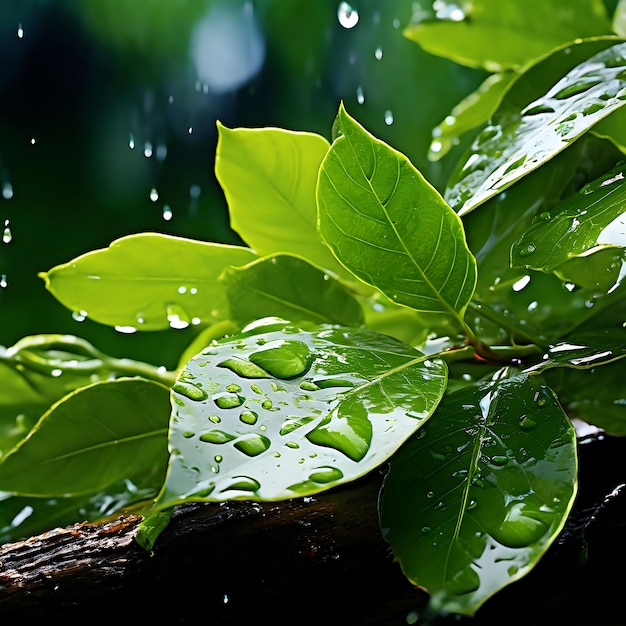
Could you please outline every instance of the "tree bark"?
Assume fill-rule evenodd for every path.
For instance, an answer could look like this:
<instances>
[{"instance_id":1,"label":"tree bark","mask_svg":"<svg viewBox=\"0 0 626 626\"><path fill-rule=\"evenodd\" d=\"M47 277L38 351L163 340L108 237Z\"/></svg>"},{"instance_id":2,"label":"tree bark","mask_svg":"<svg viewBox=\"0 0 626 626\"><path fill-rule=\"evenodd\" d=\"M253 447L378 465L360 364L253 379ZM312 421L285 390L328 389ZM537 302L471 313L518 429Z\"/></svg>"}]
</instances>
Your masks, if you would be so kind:
<instances>
[{"instance_id":1,"label":"tree bark","mask_svg":"<svg viewBox=\"0 0 626 626\"><path fill-rule=\"evenodd\" d=\"M407 581L380 534L376 508L377 494L383 478L382 469L350 484L313 497L275 503L236 502L179 506L150 555L133 540L141 517L131 514L95 524L77 524L0 547L0 615L6 623L31 624L46 618L112 623L120 619L159 619L174 623L239 624L319 624L349 626L405 625L423 611L428 595ZM429 620L431 624L506 625L536 623L623 624L622 594L623 576L614 573L626 557L626 469L623 463L626 440L605 438L580 446L580 487L576 505L562 534L531 573L490 598L472 619L440 616Z\"/></svg>"}]
</instances>

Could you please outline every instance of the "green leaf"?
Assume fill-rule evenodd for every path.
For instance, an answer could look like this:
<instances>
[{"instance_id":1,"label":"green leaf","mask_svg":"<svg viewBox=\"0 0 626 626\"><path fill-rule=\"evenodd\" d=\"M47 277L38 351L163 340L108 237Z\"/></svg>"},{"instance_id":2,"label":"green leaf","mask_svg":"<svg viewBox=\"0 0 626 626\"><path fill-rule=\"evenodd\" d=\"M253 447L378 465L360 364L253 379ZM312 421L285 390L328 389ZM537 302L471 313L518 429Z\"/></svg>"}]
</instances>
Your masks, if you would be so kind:
<instances>
[{"instance_id":1,"label":"green leaf","mask_svg":"<svg viewBox=\"0 0 626 626\"><path fill-rule=\"evenodd\" d=\"M514 72L502 72L488 76L477 90L473 92L454 107L449 115L432 132L433 140L430 145L428 157L432 161L437 161L447 154L453 146L459 142L459 137L470 130L479 126L488 121L496 109L503 95L518 75Z\"/></svg>"},{"instance_id":2,"label":"green leaf","mask_svg":"<svg viewBox=\"0 0 626 626\"><path fill-rule=\"evenodd\" d=\"M206 324L228 315L223 288L218 278L224 267L247 264L257 256L252 251L243 247L203 242L153 233L142 233L117 239L107 248L87 253L39 275L45 280L47 289L66 307L75 311L80 311L94 321L118 327L125 332L157 330L170 327L179 329L194 324Z\"/></svg>"},{"instance_id":3,"label":"green leaf","mask_svg":"<svg viewBox=\"0 0 626 626\"><path fill-rule=\"evenodd\" d=\"M403 34L431 53L449 58L455 62L473 67L482 67L490 71L499 71L510 68L519 68L535 58L543 56L559 45L579 38L611 33L611 26L603 2L599 0L577 0L575 10L566 11L561 3L542 0L527 0L523 3L498 0L476 0L460 3L446 1L437 3L421 0L413 3L413 17Z\"/></svg>"},{"instance_id":4,"label":"green leaf","mask_svg":"<svg viewBox=\"0 0 626 626\"><path fill-rule=\"evenodd\" d=\"M156 465L164 468L167 458L167 427L170 415L168 388L160 384L138 378L128 378L107 382L99 382L71 393L46 412L26 438L0 461L0 489L9 493L42 497L75 495L94 493L115 482L142 472L148 473Z\"/></svg>"},{"instance_id":5,"label":"green leaf","mask_svg":"<svg viewBox=\"0 0 626 626\"><path fill-rule=\"evenodd\" d=\"M315 199L315 190L319 167L329 147L328 141L320 135L272 128L254 129L229 129L218 123L218 138L215 167L216 176L223 189L228 204L231 228L261 257L283 252L298 255L322 269L346 276L346 272L337 262L317 232L317 211Z\"/></svg>"},{"instance_id":6,"label":"green leaf","mask_svg":"<svg viewBox=\"0 0 626 626\"><path fill-rule=\"evenodd\" d=\"M468 154L451 177L445 195L447 201L463 216L558 154L602 119L618 109L626 102L626 86L625 69L626 43L618 43L606 49L601 49L615 40L603 38L569 45L557 51L528 70L508 91L490 122L475 139ZM542 91L549 78L547 92ZM562 78L554 83L555 75ZM578 61L578 65L572 66L572 61ZM564 76L562 68L568 68Z\"/></svg>"},{"instance_id":7,"label":"green leaf","mask_svg":"<svg viewBox=\"0 0 626 626\"><path fill-rule=\"evenodd\" d=\"M291 325L274 317L252 323L241 334L213 343L183 368L172 392L173 414L170 435L170 465L164 489L157 502L158 510L186 501L222 501L232 499L277 500L312 494L358 478L383 462L428 418L442 397L448 373L443 361L429 357L392 338L369 331L329 325Z\"/></svg>"},{"instance_id":8,"label":"green leaf","mask_svg":"<svg viewBox=\"0 0 626 626\"><path fill-rule=\"evenodd\" d=\"M467 247L461 221L436 191L411 164L406 157L372 136L347 114L342 104L337 119L342 134L333 144L322 164L317 190L320 231L341 263L367 284L375 286L394 302L420 311L444 313L462 322L462 316L473 293L476 280L476 266L474 258Z\"/></svg>"},{"instance_id":9,"label":"green leaf","mask_svg":"<svg viewBox=\"0 0 626 626\"><path fill-rule=\"evenodd\" d=\"M617 252L619 260L626 245L626 212L624 208L626 201L626 183L624 179L625 165L620 163L613 170L584 187L577 193L556 207L553 215L543 214L541 219L525 232L512 247L511 260L512 267L524 267L549 272L557 271L562 278L571 280L572 276L563 264L575 257L594 257L596 252L604 251L607 247L620 248ZM620 261L614 269L611 283L605 286L606 272L591 285L582 285L588 287L609 287L604 291L609 291L623 273ZM609 256L609 267L615 256L613 250Z\"/></svg>"},{"instance_id":10,"label":"green leaf","mask_svg":"<svg viewBox=\"0 0 626 626\"><path fill-rule=\"evenodd\" d=\"M405 574L415 584L425 587L431 595L430 604L434 610L473 615L487 598L531 570L561 530L572 505L577 489L576 473L577 467L575 432L552 392L533 377L510 375L503 369L491 382L471 385L446 396L434 416L392 459L379 501L381 528Z\"/></svg>"},{"instance_id":11,"label":"green leaf","mask_svg":"<svg viewBox=\"0 0 626 626\"><path fill-rule=\"evenodd\" d=\"M173 382L173 374L156 367L129 359L117 359L100 352L85 340L71 335L54 335L26 336L9 348L0 347L0 457L14 447L28 432L47 409L54 403L70 392L98 381L103 381L121 377L137 375L170 386Z\"/></svg>"},{"instance_id":12,"label":"green leaf","mask_svg":"<svg viewBox=\"0 0 626 626\"><path fill-rule=\"evenodd\" d=\"M626 357L626 330L622 328L601 329L584 333L572 334L567 340L551 345L543 356L543 360L526 369L525 373L540 373L550 368L557 367L569 367L577 369L588 369L615 361Z\"/></svg>"},{"instance_id":13,"label":"green leaf","mask_svg":"<svg viewBox=\"0 0 626 626\"><path fill-rule=\"evenodd\" d=\"M364 322L364 316L360 304L345 285L330 275L315 267L300 257L289 255L277 255L260 259L240 268L228 268L221 277L225 287L232 318L246 324L255 319L274 316L297 322L306 320L318 323L334 323L347 326L359 326Z\"/></svg>"}]
</instances>

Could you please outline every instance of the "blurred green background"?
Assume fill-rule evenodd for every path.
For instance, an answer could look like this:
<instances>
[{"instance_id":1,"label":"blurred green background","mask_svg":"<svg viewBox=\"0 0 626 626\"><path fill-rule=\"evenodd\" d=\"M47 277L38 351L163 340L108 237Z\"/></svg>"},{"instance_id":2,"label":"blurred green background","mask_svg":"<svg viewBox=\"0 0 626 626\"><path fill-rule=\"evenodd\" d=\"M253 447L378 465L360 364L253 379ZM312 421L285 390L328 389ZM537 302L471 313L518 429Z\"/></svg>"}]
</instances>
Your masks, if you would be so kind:
<instances>
[{"instance_id":1,"label":"blurred green background","mask_svg":"<svg viewBox=\"0 0 626 626\"><path fill-rule=\"evenodd\" d=\"M350 6L336 0L63 0L21 0L0 4L0 199L0 345L9 346L23 336L42 333L68 333L83 336L103 351L171 367L198 328L126 335L88 320L80 321L46 292L38 273L129 234L148 231L226 243L240 243L228 224L227 206L213 172L217 118L227 126L272 126L316 132L328 137L340 101L371 132L406 154L433 184L441 190L457 152L434 164L426 160L432 130L459 100L478 86L485 74L427 54L401 34L411 17L411 0L355 0Z\"/></svg>"}]
</instances>

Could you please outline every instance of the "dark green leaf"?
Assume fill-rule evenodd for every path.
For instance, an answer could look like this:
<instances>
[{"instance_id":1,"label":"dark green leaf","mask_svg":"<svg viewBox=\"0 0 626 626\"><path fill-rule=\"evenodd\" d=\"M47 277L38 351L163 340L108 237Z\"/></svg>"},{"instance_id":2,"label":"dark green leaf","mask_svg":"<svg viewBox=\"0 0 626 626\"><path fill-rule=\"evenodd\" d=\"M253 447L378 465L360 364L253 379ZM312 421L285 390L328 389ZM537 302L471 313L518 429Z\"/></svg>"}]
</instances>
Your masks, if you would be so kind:
<instances>
[{"instance_id":1,"label":"dark green leaf","mask_svg":"<svg viewBox=\"0 0 626 626\"><path fill-rule=\"evenodd\" d=\"M240 268L230 268L225 271L220 280L224 282L232 319L245 323L264 317L281 317L296 322L306 320L318 323L334 323L347 326L360 326L364 318L360 304L346 286L330 275L315 267L300 257L289 255L277 255L260 259Z\"/></svg>"},{"instance_id":2,"label":"dark green leaf","mask_svg":"<svg viewBox=\"0 0 626 626\"><path fill-rule=\"evenodd\" d=\"M443 395L447 376L445 363L436 358L429 358L401 342L373 332L328 325L293 326L282 320L270 318L254 323L238 335L214 343L184 366L172 391L173 416L170 435L171 459L166 485L156 504L159 510L184 501L219 501L231 499L276 500L312 494L360 477L387 459L430 415Z\"/></svg>"},{"instance_id":3,"label":"dark green leaf","mask_svg":"<svg viewBox=\"0 0 626 626\"><path fill-rule=\"evenodd\" d=\"M508 375L504 369L489 383L472 385L446 396L434 416L394 457L381 494L380 505L381 528L405 574L414 584L424 586L431 595L431 607L436 610L472 615L487 598L531 570L562 528L576 494L576 439L574 430L551 390L526 375Z\"/></svg>"},{"instance_id":4,"label":"dark green leaf","mask_svg":"<svg viewBox=\"0 0 626 626\"><path fill-rule=\"evenodd\" d=\"M65 306L100 323L118 327L123 332L172 328L181 329L193 324L206 324L227 316L225 296L218 278L225 267L243 265L257 257L250 249L243 247L203 242L153 233L142 233L121 238L113 242L108 248L87 253L40 275L45 280L47 289Z\"/></svg>"},{"instance_id":5,"label":"dark green leaf","mask_svg":"<svg viewBox=\"0 0 626 626\"><path fill-rule=\"evenodd\" d=\"M462 215L468 213L491 197L499 193L562 151L599 121L618 109L626 102L626 43L619 43L602 50L614 40L595 39L561 48L528 70L507 92L488 126L477 136L469 152L449 181L445 196L447 201Z\"/></svg>"},{"instance_id":6,"label":"dark green leaf","mask_svg":"<svg viewBox=\"0 0 626 626\"><path fill-rule=\"evenodd\" d=\"M320 231L341 263L366 283L375 286L394 302L421 311L443 313L462 321L462 316L473 293L476 280L475 260L467 247L462 225L458 217L446 204L438 193L411 164L406 157L372 136L350 117L341 105L338 116L342 135L334 142L322 164L318 185L318 203Z\"/></svg>"},{"instance_id":7,"label":"dark green leaf","mask_svg":"<svg viewBox=\"0 0 626 626\"><path fill-rule=\"evenodd\" d=\"M170 412L168 387L136 377L107 382L100 382L73 392L58 402L44 415L25 439L0 461L0 489L9 493L42 497L92 494L117 481L134 476L143 471L147 473L156 465L164 468L167 458L167 428Z\"/></svg>"}]
</instances>

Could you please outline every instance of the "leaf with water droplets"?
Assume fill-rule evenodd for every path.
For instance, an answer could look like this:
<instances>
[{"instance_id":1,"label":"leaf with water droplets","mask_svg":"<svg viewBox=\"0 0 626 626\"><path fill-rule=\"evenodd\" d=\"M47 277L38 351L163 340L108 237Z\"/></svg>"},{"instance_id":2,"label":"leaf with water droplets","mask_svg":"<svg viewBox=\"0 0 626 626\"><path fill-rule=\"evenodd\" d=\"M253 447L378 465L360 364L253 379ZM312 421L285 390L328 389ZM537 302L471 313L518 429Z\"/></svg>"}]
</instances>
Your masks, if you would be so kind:
<instances>
[{"instance_id":1,"label":"leaf with water droplets","mask_svg":"<svg viewBox=\"0 0 626 626\"><path fill-rule=\"evenodd\" d=\"M565 280L569 280L585 287L608 291L624 275L626 263L622 261L623 251L626 246L626 212L624 208L626 201L626 167L621 163L611 171L589 184L557 206L552 213L531 226L513 245L511 253L511 263L513 267L523 267L555 273ZM579 280L574 280L574 275L568 270L571 259L583 267L576 267ZM601 264L600 270L591 264L599 255L602 259L608 251L607 262ZM584 266L589 266L589 272L584 272ZM591 280L594 284L586 284Z\"/></svg>"},{"instance_id":2,"label":"leaf with water droplets","mask_svg":"<svg viewBox=\"0 0 626 626\"><path fill-rule=\"evenodd\" d=\"M559 45L579 38L611 33L611 25L601 0L577 0L575 11L567 11L557 2L546 2L542 0L527 0L523 3L498 0L474 0L467 2L448 0L419 0L414 2L411 22L405 31L405 36L419 44L428 52L449 58L458 63L494 71L524 66L533 59L543 56Z\"/></svg>"},{"instance_id":3,"label":"leaf with water droplets","mask_svg":"<svg viewBox=\"0 0 626 626\"><path fill-rule=\"evenodd\" d=\"M593 40L570 44L565 48L559 49L527 70L507 92L489 124L480 133L448 182L444 198L462 215L468 213L547 161L566 148L598 122L620 108L626 101L626 43L611 44L615 40L611 38L598 38Z\"/></svg>"},{"instance_id":4,"label":"leaf with water droplets","mask_svg":"<svg viewBox=\"0 0 626 626\"><path fill-rule=\"evenodd\" d=\"M196 323L207 324L229 316L223 286L217 279L225 267L243 265L255 259L256 255L248 248L222 244L209 243L154 233L143 233L123 237L112 242L108 248L89 252L39 275L45 280L47 289L64 305L73 311L86 311L89 318L95 321L124 329L128 332L136 330L157 330L171 327L180 329Z\"/></svg>"},{"instance_id":5,"label":"leaf with water droplets","mask_svg":"<svg viewBox=\"0 0 626 626\"><path fill-rule=\"evenodd\" d=\"M252 129L242 128L230 129L218 123L218 143L216 153L215 171L228 203L231 226L249 246L261 256L286 253L298 255L320 268L345 276L346 272L338 263L316 230L317 210L315 200L315 189L319 167L329 147L328 141L320 135L272 128Z\"/></svg>"},{"instance_id":6,"label":"leaf with water droplets","mask_svg":"<svg viewBox=\"0 0 626 626\"><path fill-rule=\"evenodd\" d=\"M297 326L276 318L266 318L246 327L241 333L216 342L189 361L181 371L172 392L173 412L170 433L171 459L166 483L156 505L160 510L184 501L223 501L231 499L278 500L312 494L358 478L385 461L431 414L441 399L447 380L447 368L441 360L428 357L395 339L369 331L331 325L302 324Z\"/></svg>"},{"instance_id":7,"label":"leaf with water droplets","mask_svg":"<svg viewBox=\"0 0 626 626\"><path fill-rule=\"evenodd\" d=\"M283 254L262 258L243 267L226 269L220 279L224 283L233 319L246 323L259 318L272 316L281 317L296 322L307 320L318 323L333 323L349 326L358 326L362 324L364 317L360 304L348 288L333 276L326 273L297 256Z\"/></svg>"},{"instance_id":8,"label":"leaf with water droplets","mask_svg":"<svg viewBox=\"0 0 626 626\"><path fill-rule=\"evenodd\" d=\"M170 413L168 388L158 383L138 378L123 378L115 381L99 382L70 393L50 408L41 418L26 438L0 460L0 490L16 494L40 497L92 494L104 489L109 485L142 472L148 474L156 467L163 476L167 460L167 427Z\"/></svg>"},{"instance_id":9,"label":"leaf with water droplets","mask_svg":"<svg viewBox=\"0 0 626 626\"><path fill-rule=\"evenodd\" d=\"M342 133L334 142L321 166L317 192L320 231L341 263L366 283L376 287L395 303L420 311L442 313L460 321L472 296L476 280L476 262L467 246L461 221L436 191L413 166L406 157L371 135L346 113L342 105L336 118Z\"/></svg>"},{"instance_id":10,"label":"leaf with water droplets","mask_svg":"<svg viewBox=\"0 0 626 626\"><path fill-rule=\"evenodd\" d=\"M491 381L467 386L446 396L431 419L393 458L379 500L381 528L405 574L415 584L425 587L431 596L432 609L473 615L483 602L503 587L527 574L554 540L563 526L572 505L577 489L576 472L577 468L575 431L553 393L535 378L500 370Z\"/></svg>"},{"instance_id":11,"label":"leaf with water droplets","mask_svg":"<svg viewBox=\"0 0 626 626\"><path fill-rule=\"evenodd\" d=\"M588 369L614 362L626 357L626 328L618 328L600 329L583 333L577 333L570 335L566 341L562 341L549 346L541 361L527 368L525 373L541 373L548 369L556 367L565 367L579 369Z\"/></svg>"}]
</instances>

